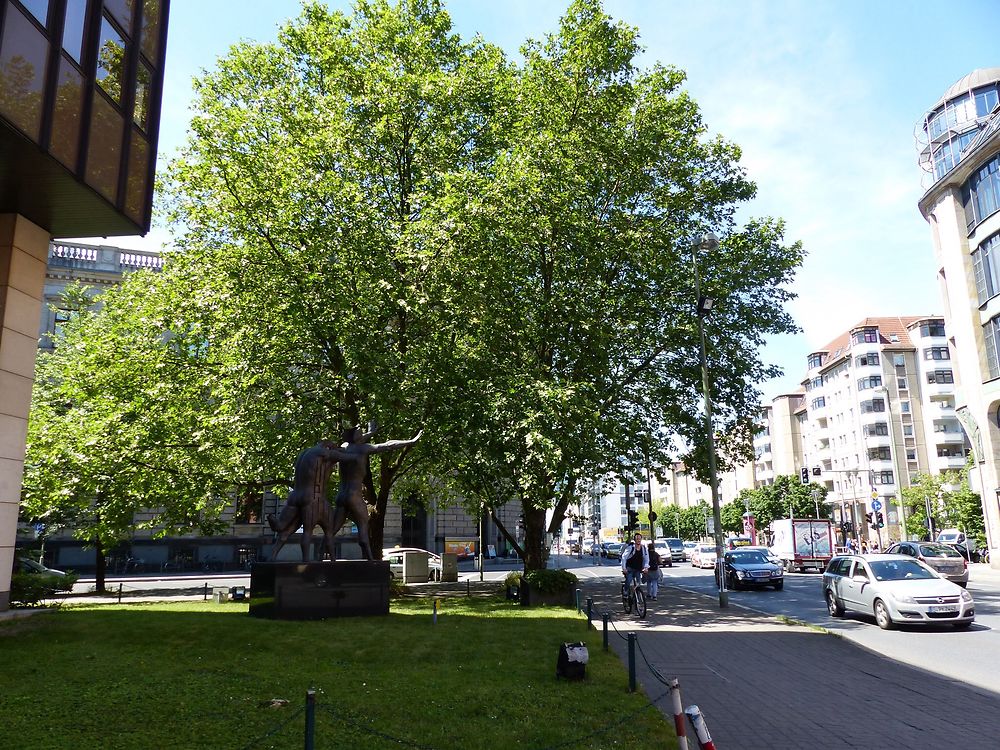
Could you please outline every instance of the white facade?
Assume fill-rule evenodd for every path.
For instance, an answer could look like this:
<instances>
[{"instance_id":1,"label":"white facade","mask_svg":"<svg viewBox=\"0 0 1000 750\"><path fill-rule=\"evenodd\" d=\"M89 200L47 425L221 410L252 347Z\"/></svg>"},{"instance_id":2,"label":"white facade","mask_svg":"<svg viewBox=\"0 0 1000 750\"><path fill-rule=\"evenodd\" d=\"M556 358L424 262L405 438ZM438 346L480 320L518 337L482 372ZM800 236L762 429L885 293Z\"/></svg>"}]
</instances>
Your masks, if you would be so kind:
<instances>
[{"instance_id":1,"label":"white facade","mask_svg":"<svg viewBox=\"0 0 1000 750\"><path fill-rule=\"evenodd\" d=\"M918 205L931 230L949 340L957 367L954 400L942 402L945 414L953 408L970 440L976 461L969 481L982 498L988 543L994 560L1000 560L1000 474L997 467L1000 460L1000 330L1000 68L978 69L955 83L930 110L919 125L920 162L934 181Z\"/></svg>"}]
</instances>

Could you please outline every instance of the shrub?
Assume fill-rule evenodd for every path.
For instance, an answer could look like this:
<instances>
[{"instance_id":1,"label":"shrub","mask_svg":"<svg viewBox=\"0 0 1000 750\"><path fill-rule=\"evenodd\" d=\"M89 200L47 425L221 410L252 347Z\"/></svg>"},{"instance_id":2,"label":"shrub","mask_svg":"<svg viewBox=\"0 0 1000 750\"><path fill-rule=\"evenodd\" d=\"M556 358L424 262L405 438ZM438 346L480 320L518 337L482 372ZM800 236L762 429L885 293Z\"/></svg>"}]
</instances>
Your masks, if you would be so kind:
<instances>
[{"instance_id":1,"label":"shrub","mask_svg":"<svg viewBox=\"0 0 1000 750\"><path fill-rule=\"evenodd\" d=\"M530 571L523 575L523 580L529 584L533 589L543 593L558 593L573 589L578 582L578 577L564 569L553 570L545 569Z\"/></svg>"},{"instance_id":2,"label":"shrub","mask_svg":"<svg viewBox=\"0 0 1000 750\"><path fill-rule=\"evenodd\" d=\"M508 573L504 581L504 585L509 588L516 589L520 587L521 580L523 575L521 571L513 571Z\"/></svg>"},{"instance_id":3,"label":"shrub","mask_svg":"<svg viewBox=\"0 0 1000 750\"><path fill-rule=\"evenodd\" d=\"M18 573L12 574L10 600L12 606L23 607L31 607L36 606L44 599L52 597L57 591L70 591L79 577L71 573L65 576L47 575L35 573Z\"/></svg>"}]
</instances>

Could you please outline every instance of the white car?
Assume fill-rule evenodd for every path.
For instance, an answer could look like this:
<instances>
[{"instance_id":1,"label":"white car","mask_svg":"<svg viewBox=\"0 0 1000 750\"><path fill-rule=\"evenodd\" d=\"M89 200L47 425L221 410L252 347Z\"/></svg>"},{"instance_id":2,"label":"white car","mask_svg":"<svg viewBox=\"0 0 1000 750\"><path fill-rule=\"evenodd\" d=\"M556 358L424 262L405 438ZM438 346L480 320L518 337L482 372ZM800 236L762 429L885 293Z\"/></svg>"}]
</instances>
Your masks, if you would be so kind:
<instances>
[{"instance_id":1,"label":"white car","mask_svg":"<svg viewBox=\"0 0 1000 750\"><path fill-rule=\"evenodd\" d=\"M404 547L396 547L382 550L382 559L390 563L390 571L393 578L402 580L403 574L404 557L409 554L421 553L428 556L428 581L441 580L442 565L440 556L432 552L418 548Z\"/></svg>"},{"instance_id":2,"label":"white car","mask_svg":"<svg viewBox=\"0 0 1000 750\"><path fill-rule=\"evenodd\" d=\"M715 544L711 544L699 543L690 553L690 559L693 567L714 569L717 560Z\"/></svg>"}]
</instances>

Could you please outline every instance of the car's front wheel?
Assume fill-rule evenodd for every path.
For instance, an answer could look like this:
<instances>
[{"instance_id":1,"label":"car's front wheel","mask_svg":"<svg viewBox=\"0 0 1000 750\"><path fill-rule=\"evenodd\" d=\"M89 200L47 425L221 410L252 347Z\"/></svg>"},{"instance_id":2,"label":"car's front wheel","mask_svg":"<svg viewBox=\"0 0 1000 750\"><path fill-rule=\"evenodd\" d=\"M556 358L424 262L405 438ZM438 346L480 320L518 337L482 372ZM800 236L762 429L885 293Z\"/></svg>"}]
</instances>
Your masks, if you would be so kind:
<instances>
[{"instance_id":1,"label":"car's front wheel","mask_svg":"<svg viewBox=\"0 0 1000 750\"><path fill-rule=\"evenodd\" d=\"M890 630L895 626L892 620L887 607L882 600L876 600L874 604L874 613L876 621L880 628L884 630Z\"/></svg>"}]
</instances>

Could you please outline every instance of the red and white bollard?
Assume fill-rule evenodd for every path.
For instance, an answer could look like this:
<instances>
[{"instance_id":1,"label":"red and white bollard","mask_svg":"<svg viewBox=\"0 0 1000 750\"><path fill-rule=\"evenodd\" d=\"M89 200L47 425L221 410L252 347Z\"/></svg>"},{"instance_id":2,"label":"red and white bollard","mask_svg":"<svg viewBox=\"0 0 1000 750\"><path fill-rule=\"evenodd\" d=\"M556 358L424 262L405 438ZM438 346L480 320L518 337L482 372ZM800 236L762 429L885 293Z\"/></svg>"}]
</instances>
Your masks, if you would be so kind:
<instances>
[{"instance_id":1,"label":"red and white bollard","mask_svg":"<svg viewBox=\"0 0 1000 750\"><path fill-rule=\"evenodd\" d=\"M693 705L687 708L685 712L695 730L698 740L700 750L716 750L715 746L708 731L707 725L701 712L697 705Z\"/></svg>"},{"instance_id":2,"label":"red and white bollard","mask_svg":"<svg viewBox=\"0 0 1000 750\"><path fill-rule=\"evenodd\" d=\"M685 717L683 711L678 680L676 678L671 680L670 685L670 690L676 735L678 739L678 746L679 750L688 750Z\"/></svg>"}]
</instances>

